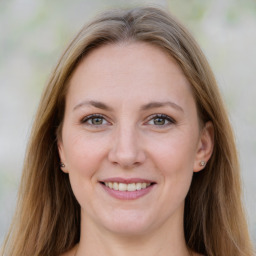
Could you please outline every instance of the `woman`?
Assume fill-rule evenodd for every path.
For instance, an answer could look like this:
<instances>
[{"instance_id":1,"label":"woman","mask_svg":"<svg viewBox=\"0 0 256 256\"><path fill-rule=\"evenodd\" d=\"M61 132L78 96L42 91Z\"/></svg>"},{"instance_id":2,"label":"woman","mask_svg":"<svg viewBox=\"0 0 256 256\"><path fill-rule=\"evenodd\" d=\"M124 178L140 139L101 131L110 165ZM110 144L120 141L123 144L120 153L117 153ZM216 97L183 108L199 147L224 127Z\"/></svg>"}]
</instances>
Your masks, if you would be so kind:
<instances>
[{"instance_id":1,"label":"woman","mask_svg":"<svg viewBox=\"0 0 256 256\"><path fill-rule=\"evenodd\" d=\"M2 255L68 255L72 256L101 255L166 255L185 256L194 255L224 256L249 255L253 254L242 206L238 160L232 131L213 74L202 52L186 29L169 15L157 8L138 8L130 10L107 11L82 29L66 50L55 69L43 95L36 117L25 161L17 211Z\"/></svg>"}]
</instances>

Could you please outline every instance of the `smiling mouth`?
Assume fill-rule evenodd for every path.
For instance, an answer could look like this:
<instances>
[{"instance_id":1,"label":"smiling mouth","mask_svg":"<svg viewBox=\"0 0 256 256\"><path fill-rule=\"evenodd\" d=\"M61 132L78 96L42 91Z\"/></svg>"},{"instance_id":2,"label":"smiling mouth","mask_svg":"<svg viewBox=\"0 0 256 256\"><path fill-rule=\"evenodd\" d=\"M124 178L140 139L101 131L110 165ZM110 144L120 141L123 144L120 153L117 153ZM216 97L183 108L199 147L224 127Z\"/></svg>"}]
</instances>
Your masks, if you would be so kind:
<instances>
[{"instance_id":1,"label":"smiling mouth","mask_svg":"<svg viewBox=\"0 0 256 256\"><path fill-rule=\"evenodd\" d=\"M108 178L110 179L100 181L101 185L108 194L113 197L120 200L134 200L144 196L150 193L155 186L157 183L150 180L148 180L137 178L125 179L116 177L114 178Z\"/></svg>"},{"instance_id":2,"label":"smiling mouth","mask_svg":"<svg viewBox=\"0 0 256 256\"><path fill-rule=\"evenodd\" d=\"M138 191L145 189L154 184L155 183L147 183L145 182L141 183L139 182L135 183L131 183L107 182L102 182L102 184L109 188L113 190L120 191L125 191L129 192Z\"/></svg>"},{"instance_id":3,"label":"smiling mouth","mask_svg":"<svg viewBox=\"0 0 256 256\"><path fill-rule=\"evenodd\" d=\"M123 191L130 191L130 192L144 189L148 187L154 183L139 182L137 183L127 183L129 184L118 182L104 182L103 184L107 187L114 190Z\"/></svg>"}]
</instances>

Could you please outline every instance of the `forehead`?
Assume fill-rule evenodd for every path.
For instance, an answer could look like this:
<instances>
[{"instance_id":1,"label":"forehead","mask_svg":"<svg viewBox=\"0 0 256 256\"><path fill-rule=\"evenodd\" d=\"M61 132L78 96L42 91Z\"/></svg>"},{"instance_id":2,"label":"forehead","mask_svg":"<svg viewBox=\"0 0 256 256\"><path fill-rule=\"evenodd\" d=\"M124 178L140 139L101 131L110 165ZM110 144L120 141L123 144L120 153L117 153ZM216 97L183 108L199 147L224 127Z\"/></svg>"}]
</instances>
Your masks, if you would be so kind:
<instances>
[{"instance_id":1,"label":"forehead","mask_svg":"<svg viewBox=\"0 0 256 256\"><path fill-rule=\"evenodd\" d=\"M165 71L171 72L173 76L174 75L179 74L185 78L184 74L182 70L175 60L164 50L159 47L149 43L143 42L122 42L120 43L103 45L98 48L94 49L87 54L83 59L74 72L73 77L77 73L79 69L83 69L85 72L85 67L89 71L89 68L97 72L107 72L107 74L110 70L120 72L121 68L123 73L125 67L127 71L131 71L135 74L135 69L141 72L142 71L146 72L153 68L153 69L159 73L162 68L164 73ZM155 67L158 66L158 69Z\"/></svg>"},{"instance_id":2,"label":"forehead","mask_svg":"<svg viewBox=\"0 0 256 256\"><path fill-rule=\"evenodd\" d=\"M83 59L74 72L70 81L70 86L67 98L68 101L78 101L83 97L85 98L97 95L98 100L108 100L122 97L125 100L131 100L135 101L138 98L145 101L155 100L164 101L168 100L168 97L175 97L181 104L188 100L188 97L193 98L191 87L183 72L175 60L163 50L153 45L146 43L136 42L134 43L124 43L104 45L92 51Z\"/></svg>"}]
</instances>

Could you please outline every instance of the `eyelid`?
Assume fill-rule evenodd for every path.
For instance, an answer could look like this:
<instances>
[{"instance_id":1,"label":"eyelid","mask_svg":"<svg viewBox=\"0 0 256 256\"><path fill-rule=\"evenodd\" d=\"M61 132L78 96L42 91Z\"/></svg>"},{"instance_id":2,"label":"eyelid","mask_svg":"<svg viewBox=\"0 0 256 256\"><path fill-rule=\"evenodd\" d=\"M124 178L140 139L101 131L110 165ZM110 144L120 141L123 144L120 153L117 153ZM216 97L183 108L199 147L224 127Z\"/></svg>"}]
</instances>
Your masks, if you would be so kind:
<instances>
[{"instance_id":1,"label":"eyelid","mask_svg":"<svg viewBox=\"0 0 256 256\"><path fill-rule=\"evenodd\" d=\"M96 114L91 114L86 116L82 118L80 122L81 124L85 124L89 126L97 127L97 126L101 127L99 126L104 126L108 124L104 124L96 125L87 123L88 120L95 118L99 118L104 119L109 125L110 123L106 117L104 115L95 113Z\"/></svg>"},{"instance_id":2,"label":"eyelid","mask_svg":"<svg viewBox=\"0 0 256 256\"><path fill-rule=\"evenodd\" d=\"M154 119L155 118L162 118L168 121L169 122L168 124L160 125L158 126L160 127L162 126L163 127L174 124L176 124L176 120L168 115L160 113L156 113L158 114L153 114L149 116L146 120L146 124L150 121ZM157 126L156 124L155 126Z\"/></svg>"},{"instance_id":3,"label":"eyelid","mask_svg":"<svg viewBox=\"0 0 256 256\"><path fill-rule=\"evenodd\" d=\"M161 113L155 113L157 114L153 114L147 117L145 122L143 123L146 125L150 125L155 126L159 128L168 126L176 123L176 120L171 117L168 115ZM103 126L110 125L111 125L111 123L106 116L102 115L103 114L93 113L95 114L91 114L84 117L80 120L80 123L83 124L94 127L98 128ZM149 122L156 118L161 118L168 121L168 123L166 124L161 125L149 124ZM99 118L104 120L108 124L98 124L100 125L92 124L88 123L89 120L95 118Z\"/></svg>"}]
</instances>

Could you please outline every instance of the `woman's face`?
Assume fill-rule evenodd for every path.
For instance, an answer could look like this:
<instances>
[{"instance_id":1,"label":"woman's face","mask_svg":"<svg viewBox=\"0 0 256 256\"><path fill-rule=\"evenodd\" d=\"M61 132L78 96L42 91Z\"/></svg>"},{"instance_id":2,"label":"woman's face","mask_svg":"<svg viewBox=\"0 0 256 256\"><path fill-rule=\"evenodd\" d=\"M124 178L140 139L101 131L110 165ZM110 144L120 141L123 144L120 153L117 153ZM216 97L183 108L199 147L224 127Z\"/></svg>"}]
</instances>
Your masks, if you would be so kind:
<instances>
[{"instance_id":1,"label":"woman's face","mask_svg":"<svg viewBox=\"0 0 256 256\"><path fill-rule=\"evenodd\" d=\"M81 207L83 222L89 227L125 234L139 234L182 223L183 217L184 201L190 186L193 172L201 170L200 161L209 159L212 146L210 124L200 131L196 105L189 83L178 65L163 51L154 46L144 43L129 43L106 45L93 51L79 64L70 81L70 85L66 100L66 106L62 134L62 138L59 142L59 151L61 159L65 166L62 171L68 173L73 191Z\"/></svg>"}]
</instances>

